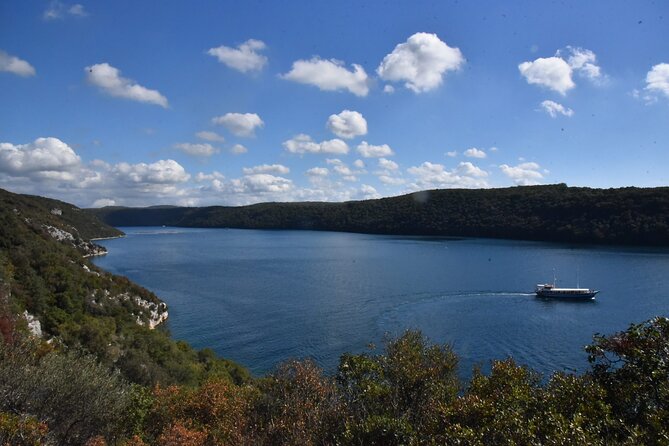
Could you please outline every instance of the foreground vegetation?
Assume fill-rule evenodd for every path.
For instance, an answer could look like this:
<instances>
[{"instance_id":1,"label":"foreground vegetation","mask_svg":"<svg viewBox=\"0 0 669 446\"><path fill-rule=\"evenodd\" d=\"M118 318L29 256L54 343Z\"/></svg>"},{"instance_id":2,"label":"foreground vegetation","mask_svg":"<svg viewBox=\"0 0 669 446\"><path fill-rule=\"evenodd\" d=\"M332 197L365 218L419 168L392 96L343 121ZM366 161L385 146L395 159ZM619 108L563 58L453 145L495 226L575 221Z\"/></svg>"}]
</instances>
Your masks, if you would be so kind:
<instances>
[{"instance_id":1,"label":"foreground vegetation","mask_svg":"<svg viewBox=\"0 0 669 446\"><path fill-rule=\"evenodd\" d=\"M448 345L432 345L418 332L406 332L402 337L387 342L382 352L342 356L336 375L327 377L312 361L294 361L281 365L270 376L240 385L225 378L212 378L197 386L157 385L151 388L131 384L118 373L99 364L95 358L24 339L5 340L0 348L0 443L30 445L36 444L213 445L580 445L663 445L669 443L669 319L656 318L609 337L598 336L588 348L591 370L583 375L556 373L547 380L510 359L493 362L489 375L476 370L470 381L463 385L457 379L457 358Z\"/></svg>"},{"instance_id":2,"label":"foreground vegetation","mask_svg":"<svg viewBox=\"0 0 669 446\"><path fill-rule=\"evenodd\" d=\"M563 184L553 185L470 190L456 189L424 191L396 197L340 203L267 203L238 207L223 207L183 208L177 207L121 208L115 207L90 210L107 223L116 226L155 226L220 227L260 229L304 229L404 235L432 235L499 238L569 242L665 246L669 245L669 188L639 188L599 189L568 187Z\"/></svg>"},{"instance_id":3,"label":"foreground vegetation","mask_svg":"<svg viewBox=\"0 0 669 446\"><path fill-rule=\"evenodd\" d=\"M476 369L468 383L458 380L458 359L449 345L433 345L418 332L409 331L399 338L388 340L381 351L343 355L335 373L329 376L310 360L284 363L268 376L253 379L243 367L216 357L210 350L196 351L184 342L175 342L161 326L152 330L149 323L163 307L158 297L125 279L99 270L82 256L98 249L82 237L119 233L71 205L51 200L16 195L0 190L0 445L336 445L665 445L669 444L669 318L656 318L610 336L597 335L587 348L591 370L581 375L558 373L546 378L510 359L493 362L489 374Z\"/></svg>"}]
</instances>

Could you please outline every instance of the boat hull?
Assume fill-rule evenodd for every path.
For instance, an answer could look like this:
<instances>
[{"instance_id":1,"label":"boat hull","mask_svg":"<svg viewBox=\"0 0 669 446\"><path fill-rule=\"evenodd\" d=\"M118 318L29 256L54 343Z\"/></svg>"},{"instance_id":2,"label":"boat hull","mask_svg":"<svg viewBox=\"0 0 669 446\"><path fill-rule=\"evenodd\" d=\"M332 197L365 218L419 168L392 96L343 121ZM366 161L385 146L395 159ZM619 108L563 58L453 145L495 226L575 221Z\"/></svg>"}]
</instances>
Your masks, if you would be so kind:
<instances>
[{"instance_id":1,"label":"boat hull","mask_svg":"<svg viewBox=\"0 0 669 446\"><path fill-rule=\"evenodd\" d=\"M568 292L556 290L537 290L536 293L537 297L548 298L562 299L577 300L587 300L594 299L596 295L599 291L595 290L584 292Z\"/></svg>"}]
</instances>

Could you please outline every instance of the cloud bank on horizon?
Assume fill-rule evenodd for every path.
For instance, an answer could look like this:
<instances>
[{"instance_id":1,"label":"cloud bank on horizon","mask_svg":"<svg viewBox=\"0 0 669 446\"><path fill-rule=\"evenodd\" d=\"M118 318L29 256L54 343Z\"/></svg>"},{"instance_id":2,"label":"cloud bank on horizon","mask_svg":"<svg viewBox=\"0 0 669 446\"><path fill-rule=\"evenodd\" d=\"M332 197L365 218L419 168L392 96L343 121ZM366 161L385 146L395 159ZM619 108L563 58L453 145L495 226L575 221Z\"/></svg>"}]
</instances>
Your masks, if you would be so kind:
<instances>
[{"instance_id":1,"label":"cloud bank on horizon","mask_svg":"<svg viewBox=\"0 0 669 446\"><path fill-rule=\"evenodd\" d=\"M317 28L303 21L310 13L297 7L290 14L272 5L272 14L285 20L283 25L250 26L254 6L232 7L210 4L198 13L183 5L165 13L153 23L129 20L121 6L53 1L31 15L11 2L7 9L17 16L14 24L0 33L4 48L0 49L0 88L10 93L0 109L0 186L14 191L53 196L84 206L173 204L188 205L226 204L238 205L264 201L341 200L374 198L433 188L480 188L562 182L598 186L667 184L669 177L657 167L669 161L669 65L650 36L663 32L659 23L653 26L636 64L612 58L617 43L638 29L620 30L609 45L597 37L602 30L557 40L538 24L520 38L481 29L479 33L456 24L450 16L472 19L476 6L439 7L432 12L451 24L437 27L427 14L389 9L383 15L419 29L381 32L359 39L342 31L328 41L328 24ZM239 23L219 33L202 25L214 18L236 16ZM83 26L95 36L109 36L111 41L93 47L76 37ZM160 34L161 22L182 17L182 34ZM331 10L332 30L356 29ZM46 42L64 46L66 56L58 59L41 45ZM21 25L34 31L32 42L13 36ZM620 162L623 151L637 150L633 161ZM511 13L492 19L498 27L515 26L504 22ZM120 22L129 36L108 33ZM157 53L152 46L159 34L162 50ZM566 22L569 16L556 12L554 20ZM369 30L382 30L382 23L373 22ZM363 20L370 12L356 7Z\"/></svg>"}]
</instances>

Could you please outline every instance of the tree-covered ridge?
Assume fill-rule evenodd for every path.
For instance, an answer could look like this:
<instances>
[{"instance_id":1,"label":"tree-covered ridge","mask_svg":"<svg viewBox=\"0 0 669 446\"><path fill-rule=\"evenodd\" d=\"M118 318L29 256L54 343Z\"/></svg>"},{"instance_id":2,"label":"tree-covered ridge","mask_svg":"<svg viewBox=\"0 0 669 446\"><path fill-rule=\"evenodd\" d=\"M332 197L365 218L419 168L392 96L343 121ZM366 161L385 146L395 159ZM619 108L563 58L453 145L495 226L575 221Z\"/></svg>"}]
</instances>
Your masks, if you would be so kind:
<instances>
[{"instance_id":1,"label":"tree-covered ridge","mask_svg":"<svg viewBox=\"0 0 669 446\"><path fill-rule=\"evenodd\" d=\"M107 367L118 368L127 379L141 384L170 383L195 384L210 376L219 376L240 381L245 380L249 373L233 363L219 359L210 351L196 351L184 342L174 342L164 328L152 329L167 316L166 305L154 294L122 277L103 272L85 258L93 244L81 238L80 233L95 237L116 235L121 233L100 222L93 216L66 203L35 197L17 195L3 191L0 195L0 300L4 302L6 316L0 325L20 325L54 344L92 354Z\"/></svg>"},{"instance_id":2,"label":"tree-covered ridge","mask_svg":"<svg viewBox=\"0 0 669 446\"><path fill-rule=\"evenodd\" d=\"M223 207L219 206L196 208L163 207L157 208L107 208L90 210L107 223L116 226L152 226L221 227L259 229L304 229L386 234L461 236L588 243L650 245L669 245L669 188L639 188L599 189L570 187L559 185L515 187L494 189L453 189L424 191L396 197L339 203L267 203L238 207Z\"/></svg>"},{"instance_id":3,"label":"tree-covered ridge","mask_svg":"<svg viewBox=\"0 0 669 446\"><path fill-rule=\"evenodd\" d=\"M75 235L84 240L89 240L95 238L117 237L123 235L122 231L106 224L74 205L57 200L43 197L16 194L0 189L0 205L3 211L19 211L24 219L35 219L42 224L57 227Z\"/></svg>"}]
</instances>

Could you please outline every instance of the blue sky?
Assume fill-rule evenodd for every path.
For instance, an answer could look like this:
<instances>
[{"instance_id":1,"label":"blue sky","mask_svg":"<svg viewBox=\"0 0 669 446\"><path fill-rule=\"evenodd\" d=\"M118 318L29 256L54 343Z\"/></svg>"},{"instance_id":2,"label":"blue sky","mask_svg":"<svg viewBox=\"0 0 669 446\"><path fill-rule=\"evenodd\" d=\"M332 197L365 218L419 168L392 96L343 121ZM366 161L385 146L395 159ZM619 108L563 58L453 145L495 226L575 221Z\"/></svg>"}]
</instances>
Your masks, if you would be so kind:
<instances>
[{"instance_id":1,"label":"blue sky","mask_svg":"<svg viewBox=\"0 0 669 446\"><path fill-rule=\"evenodd\" d=\"M661 1L520 2L373 1L305 2L144 1L84 2L5 0L0 5L0 187L67 200L81 206L175 204L187 205L242 204L265 201L324 200L336 201L389 196L428 188L485 187L556 183L590 187L661 186L669 184L669 4Z\"/></svg>"}]
</instances>

